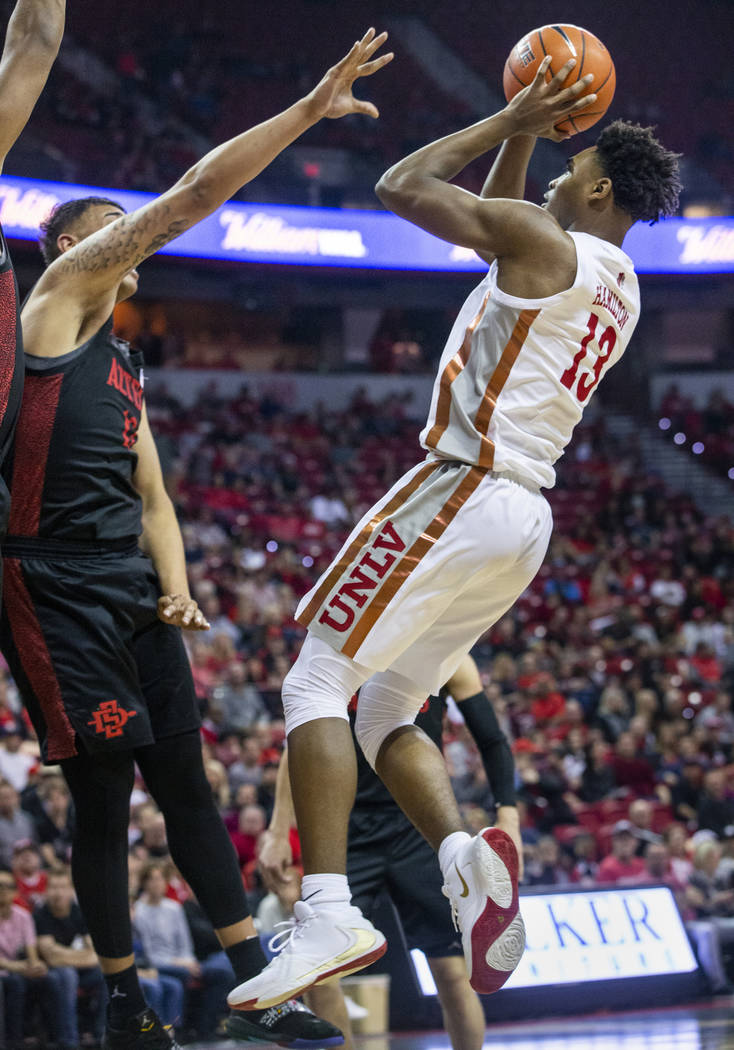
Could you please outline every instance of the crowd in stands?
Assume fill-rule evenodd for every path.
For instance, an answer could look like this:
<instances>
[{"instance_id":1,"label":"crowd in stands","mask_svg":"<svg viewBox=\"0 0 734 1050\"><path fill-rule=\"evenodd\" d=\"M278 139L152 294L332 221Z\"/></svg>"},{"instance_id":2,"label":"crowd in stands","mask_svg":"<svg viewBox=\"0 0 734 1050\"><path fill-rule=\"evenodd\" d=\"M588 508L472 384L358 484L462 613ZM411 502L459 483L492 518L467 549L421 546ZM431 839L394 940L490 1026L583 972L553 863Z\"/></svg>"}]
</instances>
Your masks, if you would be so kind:
<instances>
[{"instance_id":1,"label":"crowd in stands","mask_svg":"<svg viewBox=\"0 0 734 1050\"><path fill-rule=\"evenodd\" d=\"M357 8L325 2L294 4L282 0L246 10L224 3L213 12L188 10L169 0L150 5L80 0L68 16L70 60L55 69L17 156L25 169L12 172L160 192L169 186L203 150L282 110L314 85L324 71L366 26ZM318 156L306 165L296 154L279 159L257 184L271 202L376 205L371 187L382 170L405 153L482 115L472 109L472 98L455 97L415 58L398 33L392 37L400 62L363 89L381 110L379 123L359 118L323 122L304 139L307 146L338 150L343 173L338 177L321 170ZM657 83L674 85L682 62L691 71L685 95L672 106L650 93L643 54L630 45L657 32L652 21L648 32L639 6L606 23L603 34L617 65L617 95L611 115L657 124L664 140L708 173L705 190L712 199L732 194L730 128L733 93L730 77L710 78L706 58L726 30L723 13L710 3L695 40L683 33L671 35L657 68ZM508 51L522 33L547 19L540 0L528 0L512 9L517 28L509 38L507 20L500 25L466 0L448 10L441 4L424 4L419 15L426 29L449 48L469 70L487 80L500 98L501 72ZM369 15L377 25L389 25L396 15L394 4L374 2ZM675 0L670 19L685 24L684 0ZM483 172L470 169L465 185L478 190ZM708 112L704 129L698 117L703 108Z\"/></svg>"},{"instance_id":2,"label":"crowd in stands","mask_svg":"<svg viewBox=\"0 0 734 1050\"><path fill-rule=\"evenodd\" d=\"M549 494L557 527L540 574L515 607L480 639L473 653L514 752L528 886L667 883L675 893L713 990L729 988L723 948L734 924L734 523L706 517L683 495L667 492L661 480L642 471L633 437L622 444L607 433L601 416L579 429ZM350 526L420 454L410 399L394 396L375 404L363 388L342 411L324 405L299 413L271 396L257 401L245 385L225 401L205 386L197 403L184 409L162 386L149 396L149 412L183 528L192 588L212 628L186 639L201 707L207 772L235 846L252 906L265 934L292 903L267 895L257 868L258 841L267 825L284 733L280 689L305 633L292 617L298 600L340 547ZM83 1021L94 1034L100 980L69 884L68 865L73 818L59 770L43 768L11 679L0 678L0 980L15 1005L25 993L27 1025L52 1024L41 1012L52 996L89 1008ZM203 1033L215 1028L231 976L212 931L168 855L163 819L140 782L132 798L130 837L131 900L143 969L162 1017ZM493 801L479 756L461 719L449 706L444 751L468 830L480 829L492 819ZM166 930L165 943L149 937L150 929Z\"/></svg>"},{"instance_id":3,"label":"crowd in stands","mask_svg":"<svg viewBox=\"0 0 734 1050\"><path fill-rule=\"evenodd\" d=\"M681 392L677 384L673 383L666 391L658 408L658 428L685 453L696 455L721 477L734 479L734 405L727 399L724 391L718 387L711 390L704 407L697 408L694 399Z\"/></svg>"}]
</instances>

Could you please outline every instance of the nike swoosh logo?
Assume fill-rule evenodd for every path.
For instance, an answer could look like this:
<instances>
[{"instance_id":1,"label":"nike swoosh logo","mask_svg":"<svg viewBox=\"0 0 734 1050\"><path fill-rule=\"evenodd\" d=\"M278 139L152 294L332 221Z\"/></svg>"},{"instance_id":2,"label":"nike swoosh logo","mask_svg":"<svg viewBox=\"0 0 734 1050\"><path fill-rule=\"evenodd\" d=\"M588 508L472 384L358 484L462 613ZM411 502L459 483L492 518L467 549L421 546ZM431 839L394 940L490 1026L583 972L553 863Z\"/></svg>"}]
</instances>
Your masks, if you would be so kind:
<instances>
[{"instance_id":1,"label":"nike swoosh logo","mask_svg":"<svg viewBox=\"0 0 734 1050\"><path fill-rule=\"evenodd\" d=\"M347 962L366 954L374 947L376 940L374 933L361 928L349 928L356 938L355 943L339 954L320 966L316 967L307 973L301 976L300 980L306 981L326 968L330 970L343 962Z\"/></svg>"},{"instance_id":2,"label":"nike swoosh logo","mask_svg":"<svg viewBox=\"0 0 734 1050\"><path fill-rule=\"evenodd\" d=\"M463 888L460 895L463 899L469 895L469 888L464 878L458 868L458 866L455 861L455 869Z\"/></svg>"}]
</instances>

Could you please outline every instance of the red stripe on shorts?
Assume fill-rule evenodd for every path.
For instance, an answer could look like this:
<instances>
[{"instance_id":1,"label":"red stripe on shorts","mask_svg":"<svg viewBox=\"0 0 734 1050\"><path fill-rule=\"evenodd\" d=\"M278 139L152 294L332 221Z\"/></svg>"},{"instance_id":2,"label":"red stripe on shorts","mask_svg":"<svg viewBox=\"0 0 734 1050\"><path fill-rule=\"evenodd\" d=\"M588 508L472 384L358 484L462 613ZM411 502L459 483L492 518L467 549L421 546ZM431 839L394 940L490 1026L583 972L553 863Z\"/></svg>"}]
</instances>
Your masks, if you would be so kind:
<instances>
[{"instance_id":1,"label":"red stripe on shorts","mask_svg":"<svg viewBox=\"0 0 734 1050\"><path fill-rule=\"evenodd\" d=\"M475 490L487 473L484 469L473 466L430 524L401 558L399 563L376 594L352 630L341 650L346 656L353 658L367 635L395 595L411 573L444 532L469 497Z\"/></svg>"},{"instance_id":2,"label":"red stripe on shorts","mask_svg":"<svg viewBox=\"0 0 734 1050\"><path fill-rule=\"evenodd\" d=\"M58 373L50 376L26 375L23 397L15 436L14 457L11 487L11 505L8 529L9 534L15 536L34 536L38 534L49 447L57 410L63 374Z\"/></svg>"},{"instance_id":3,"label":"red stripe on shorts","mask_svg":"<svg viewBox=\"0 0 734 1050\"><path fill-rule=\"evenodd\" d=\"M15 647L23 669L39 703L47 729L47 757L49 761L59 761L76 755L75 732L65 711L60 687L33 603L24 581L20 561L14 558L5 558L3 562L3 600Z\"/></svg>"}]
</instances>

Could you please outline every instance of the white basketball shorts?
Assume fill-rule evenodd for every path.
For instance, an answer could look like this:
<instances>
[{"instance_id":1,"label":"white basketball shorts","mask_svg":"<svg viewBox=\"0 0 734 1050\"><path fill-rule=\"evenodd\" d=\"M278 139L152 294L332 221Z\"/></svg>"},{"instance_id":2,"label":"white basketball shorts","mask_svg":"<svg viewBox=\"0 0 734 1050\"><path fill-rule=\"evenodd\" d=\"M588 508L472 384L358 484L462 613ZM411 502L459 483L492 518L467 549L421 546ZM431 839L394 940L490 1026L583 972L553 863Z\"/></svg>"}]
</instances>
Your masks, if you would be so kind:
<instances>
[{"instance_id":1,"label":"white basketball shorts","mask_svg":"<svg viewBox=\"0 0 734 1050\"><path fill-rule=\"evenodd\" d=\"M536 575L546 551L552 528L551 508L539 491L482 468L458 462L437 460L421 463L403 476L357 525L328 570L300 603L295 618L329 646L375 672L390 669L407 677L430 693L437 693L478 638L510 608Z\"/></svg>"}]
</instances>

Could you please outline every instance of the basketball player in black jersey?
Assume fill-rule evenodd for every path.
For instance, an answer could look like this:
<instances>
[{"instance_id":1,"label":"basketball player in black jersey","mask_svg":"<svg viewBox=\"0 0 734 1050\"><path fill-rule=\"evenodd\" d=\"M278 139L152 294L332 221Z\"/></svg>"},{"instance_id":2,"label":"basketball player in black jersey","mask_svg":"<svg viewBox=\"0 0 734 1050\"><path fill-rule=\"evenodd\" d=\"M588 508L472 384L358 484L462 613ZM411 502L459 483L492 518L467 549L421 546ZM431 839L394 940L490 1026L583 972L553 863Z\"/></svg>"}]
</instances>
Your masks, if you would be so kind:
<instances>
[{"instance_id":1,"label":"basketball player in black jersey","mask_svg":"<svg viewBox=\"0 0 734 1050\"><path fill-rule=\"evenodd\" d=\"M8 23L0 65L0 172L4 165L6 156L24 128L45 84L62 39L65 14L65 0L18 0ZM23 385L22 344L17 283L4 235L0 227L0 467L6 458L20 407ZM9 493L4 481L0 479L0 535L4 535L9 507Z\"/></svg>"},{"instance_id":2,"label":"basketball player in black jersey","mask_svg":"<svg viewBox=\"0 0 734 1050\"><path fill-rule=\"evenodd\" d=\"M348 830L347 871L353 902L370 919L381 892L386 892L398 917L409 949L418 948L425 952L437 989L453 1050L482 1050L486 1022L481 1002L470 985L460 939L452 923L450 905L441 890L442 877L435 852L406 817L357 746L357 790ZM454 699L477 745L503 826L510 830L521 854L521 840L516 804L513 756L490 701L484 693L475 660L468 655L437 697L430 697L414 723L440 748L446 695ZM259 863L266 884L275 891L288 880L292 862L289 832L295 821L288 777L286 752L279 768L275 808L259 852ZM348 1016L338 981L314 986L307 995L310 1007L345 1030L347 1050L352 1050ZM355 703L349 717L354 731Z\"/></svg>"},{"instance_id":3,"label":"basketball player in black jersey","mask_svg":"<svg viewBox=\"0 0 734 1050\"><path fill-rule=\"evenodd\" d=\"M46 762L60 762L74 800L77 818L72 863L75 887L110 993L105 1047L109 1050L171 1050L170 1036L144 1002L135 969L128 908L127 831L135 762L165 817L171 854L214 926L239 982L266 964L248 909L235 853L216 808L203 770L196 699L179 628L198 630L209 626L188 591L183 545L146 416L140 360L112 335L112 307L136 291L138 263L215 209L268 165L289 143L322 118L357 113L378 116L375 107L352 96L354 80L380 69L392 56L372 57L387 37L370 30L306 97L279 115L215 149L192 168L171 190L128 216L111 200L93 198L60 206L44 225L43 251L48 265L22 310L26 341L26 386L8 478L13 499L5 556L6 604L0 630L3 649L35 725ZM300 1047L336 1045L344 1040L338 1030L291 1002L255 1014L230 1016L227 1030L235 1037Z\"/></svg>"}]
</instances>

